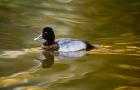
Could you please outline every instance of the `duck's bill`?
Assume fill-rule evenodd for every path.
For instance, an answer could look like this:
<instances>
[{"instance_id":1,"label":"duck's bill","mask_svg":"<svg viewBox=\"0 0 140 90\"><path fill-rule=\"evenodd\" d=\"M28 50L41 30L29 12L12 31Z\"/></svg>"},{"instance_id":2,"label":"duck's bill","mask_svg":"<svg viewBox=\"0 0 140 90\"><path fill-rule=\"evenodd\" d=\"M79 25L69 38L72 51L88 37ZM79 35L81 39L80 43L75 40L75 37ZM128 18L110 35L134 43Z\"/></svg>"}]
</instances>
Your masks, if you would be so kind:
<instances>
[{"instance_id":1,"label":"duck's bill","mask_svg":"<svg viewBox=\"0 0 140 90\"><path fill-rule=\"evenodd\" d=\"M34 38L34 40L43 40L43 36L41 35L37 36L39 37Z\"/></svg>"}]
</instances>

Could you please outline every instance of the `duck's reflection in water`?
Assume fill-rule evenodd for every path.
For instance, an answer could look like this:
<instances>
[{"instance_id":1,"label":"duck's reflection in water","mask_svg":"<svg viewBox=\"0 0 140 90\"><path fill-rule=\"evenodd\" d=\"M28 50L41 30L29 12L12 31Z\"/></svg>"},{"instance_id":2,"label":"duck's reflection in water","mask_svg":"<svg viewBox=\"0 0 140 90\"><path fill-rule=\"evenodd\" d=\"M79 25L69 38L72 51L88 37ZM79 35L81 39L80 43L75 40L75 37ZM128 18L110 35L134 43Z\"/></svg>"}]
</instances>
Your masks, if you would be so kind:
<instances>
[{"instance_id":1,"label":"duck's reflection in water","mask_svg":"<svg viewBox=\"0 0 140 90\"><path fill-rule=\"evenodd\" d=\"M70 52L61 52L47 51L43 51L42 53L45 58L46 59L41 60L39 59L37 60L41 61L42 65L42 68L49 68L53 65L55 60L54 59L55 57L59 59L60 60L76 60L76 59L86 55L85 52L85 51Z\"/></svg>"},{"instance_id":2,"label":"duck's reflection in water","mask_svg":"<svg viewBox=\"0 0 140 90\"><path fill-rule=\"evenodd\" d=\"M55 52L43 51L42 53L45 58L46 59L41 60L42 66L42 68L50 68L54 63L54 54L53 53Z\"/></svg>"},{"instance_id":3,"label":"duck's reflection in water","mask_svg":"<svg viewBox=\"0 0 140 90\"><path fill-rule=\"evenodd\" d=\"M59 52L58 56L56 56L60 59L73 60L75 60L81 57L86 55L86 51L77 51L73 52Z\"/></svg>"}]
</instances>

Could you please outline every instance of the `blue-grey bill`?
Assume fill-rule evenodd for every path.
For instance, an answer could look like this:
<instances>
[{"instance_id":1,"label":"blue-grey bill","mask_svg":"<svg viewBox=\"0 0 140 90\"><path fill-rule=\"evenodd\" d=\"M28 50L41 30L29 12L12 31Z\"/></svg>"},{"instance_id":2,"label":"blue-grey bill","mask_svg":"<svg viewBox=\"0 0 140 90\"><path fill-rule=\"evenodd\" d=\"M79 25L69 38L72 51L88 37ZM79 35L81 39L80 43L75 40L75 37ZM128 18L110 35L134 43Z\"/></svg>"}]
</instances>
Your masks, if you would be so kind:
<instances>
[{"instance_id":1,"label":"blue-grey bill","mask_svg":"<svg viewBox=\"0 0 140 90\"><path fill-rule=\"evenodd\" d=\"M34 38L34 40L43 40L43 39L42 35L37 36L39 37Z\"/></svg>"}]
</instances>

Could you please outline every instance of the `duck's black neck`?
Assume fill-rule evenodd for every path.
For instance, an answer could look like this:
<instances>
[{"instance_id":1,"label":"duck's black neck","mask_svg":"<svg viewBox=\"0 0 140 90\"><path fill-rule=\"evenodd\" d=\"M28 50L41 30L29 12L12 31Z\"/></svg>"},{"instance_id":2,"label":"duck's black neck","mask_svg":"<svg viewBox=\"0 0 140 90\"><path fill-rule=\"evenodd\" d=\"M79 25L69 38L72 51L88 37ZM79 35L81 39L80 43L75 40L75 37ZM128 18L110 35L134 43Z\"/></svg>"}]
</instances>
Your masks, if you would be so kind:
<instances>
[{"instance_id":1,"label":"duck's black neck","mask_svg":"<svg viewBox=\"0 0 140 90\"><path fill-rule=\"evenodd\" d=\"M48 45L52 45L56 42L53 41L47 41Z\"/></svg>"}]
</instances>

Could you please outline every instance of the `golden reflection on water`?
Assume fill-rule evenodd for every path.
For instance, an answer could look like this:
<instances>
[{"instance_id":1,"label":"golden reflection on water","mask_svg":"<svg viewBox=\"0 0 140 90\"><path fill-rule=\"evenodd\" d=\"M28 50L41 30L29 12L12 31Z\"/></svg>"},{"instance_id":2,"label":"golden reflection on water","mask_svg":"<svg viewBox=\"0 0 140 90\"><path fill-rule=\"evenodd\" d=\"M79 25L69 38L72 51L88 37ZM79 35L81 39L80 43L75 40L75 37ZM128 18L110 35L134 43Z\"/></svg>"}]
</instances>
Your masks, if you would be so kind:
<instances>
[{"instance_id":1,"label":"golden reflection on water","mask_svg":"<svg viewBox=\"0 0 140 90\"><path fill-rule=\"evenodd\" d=\"M29 87L17 88L14 90L49 90L49 89L37 86L29 86Z\"/></svg>"},{"instance_id":2,"label":"golden reflection on water","mask_svg":"<svg viewBox=\"0 0 140 90\"><path fill-rule=\"evenodd\" d=\"M124 36L124 37L128 36L132 36L135 35L131 32L129 33L125 33L120 35L120 36Z\"/></svg>"},{"instance_id":3,"label":"golden reflection on water","mask_svg":"<svg viewBox=\"0 0 140 90\"><path fill-rule=\"evenodd\" d=\"M140 47L136 46L126 46L126 48L133 49L140 49Z\"/></svg>"},{"instance_id":4,"label":"golden reflection on water","mask_svg":"<svg viewBox=\"0 0 140 90\"><path fill-rule=\"evenodd\" d=\"M54 81L55 83L60 82L58 83L63 82L61 83L67 82L72 79L83 77L85 74L91 71L93 71L93 68L91 66L87 65L83 65L79 63L73 63L77 65L76 66L74 65L70 66L68 70L67 68L67 71L63 71L61 74L60 72L55 74L54 75L55 71L50 78L50 75L49 78L51 79L46 79L47 82L49 82L49 81L53 83ZM30 82L28 81L30 78L37 77L41 77L43 76L36 73L42 72L42 70L36 69L36 71L25 72L14 75L7 77L1 77L0 80L0 86L3 87L7 87L9 86L22 84ZM136 53L132 54L130 54L125 53L128 52L128 48L129 48L129 51L135 51L139 49L138 47L126 46L127 48L125 49L114 49L113 46L107 45L100 45L100 47L91 51L85 52L85 53L89 55L99 54L105 54L109 55L109 54L126 55L131 55L138 56L140 55ZM140 84L140 78L129 76L121 75L117 74L113 74L112 76L126 80L127 80L133 84ZM42 67L45 68L51 67L54 63L54 61L50 63L50 60L48 63L48 59L54 59L54 56L53 58L49 55L45 53L44 52L45 59L41 61L42 63ZM116 67L122 68L120 69L133 70L140 70L140 67L136 66L129 65L125 64L120 64ZM14 90L49 90L45 88L43 88L39 86L33 87L35 86L31 86L27 87L19 87ZM26 52L32 52L36 53L42 51L38 48L32 48L30 49L25 49ZM124 88L120 87L115 89L116 90L123 90L128 89L133 90L133 88L123 87ZM46 82L45 82L43 82L39 85L46 84ZM66 61L65 64L70 62ZM84 66L83 68L78 66ZM49 67L48 65L49 62ZM135 87L134 89L136 89ZM84 68L85 67L87 68ZM88 72L85 72L86 71Z\"/></svg>"},{"instance_id":5,"label":"golden reflection on water","mask_svg":"<svg viewBox=\"0 0 140 90\"><path fill-rule=\"evenodd\" d=\"M132 70L140 70L140 67L136 66L128 65L122 64L117 66L119 67L119 68Z\"/></svg>"},{"instance_id":6,"label":"golden reflection on water","mask_svg":"<svg viewBox=\"0 0 140 90\"><path fill-rule=\"evenodd\" d=\"M118 74L113 74L112 76L123 79L129 81L129 83L134 84L140 84L140 78L136 77L129 76Z\"/></svg>"},{"instance_id":7,"label":"golden reflection on water","mask_svg":"<svg viewBox=\"0 0 140 90\"><path fill-rule=\"evenodd\" d=\"M124 42L116 42L115 44L121 45L125 45L134 44L139 44L140 42L140 41L136 41L132 42L126 42L128 43Z\"/></svg>"},{"instance_id":8,"label":"golden reflection on water","mask_svg":"<svg viewBox=\"0 0 140 90\"><path fill-rule=\"evenodd\" d=\"M14 85L23 83L27 83L28 82L28 78L30 78L34 76L30 73L23 73L25 74L20 74L16 76L12 77L14 76L4 77L0 78L0 86L4 87Z\"/></svg>"},{"instance_id":9,"label":"golden reflection on water","mask_svg":"<svg viewBox=\"0 0 140 90\"><path fill-rule=\"evenodd\" d=\"M113 90L140 90L140 87L132 86L121 86L119 87L118 87L115 89Z\"/></svg>"},{"instance_id":10,"label":"golden reflection on water","mask_svg":"<svg viewBox=\"0 0 140 90\"><path fill-rule=\"evenodd\" d=\"M90 55L95 54L112 54L125 55L139 56L140 56L139 52L140 52L139 48L140 50L140 48L135 46L126 46L126 48L113 48L112 46L106 45L100 45L100 47L96 49L86 52L88 54L92 54Z\"/></svg>"},{"instance_id":11,"label":"golden reflection on water","mask_svg":"<svg viewBox=\"0 0 140 90\"><path fill-rule=\"evenodd\" d=\"M113 46L107 45L98 45L98 48L94 49L90 51L84 52L87 54L91 54L89 55L96 54L117 54L120 55L118 54L123 55L129 55L136 56L140 56L140 47L134 46L126 46L126 48L114 48ZM43 50L39 47L35 47L37 48L32 48L16 51L3 51L1 55L0 53L0 58L17 58L19 56L24 55L30 53L38 53L42 51Z\"/></svg>"}]
</instances>

